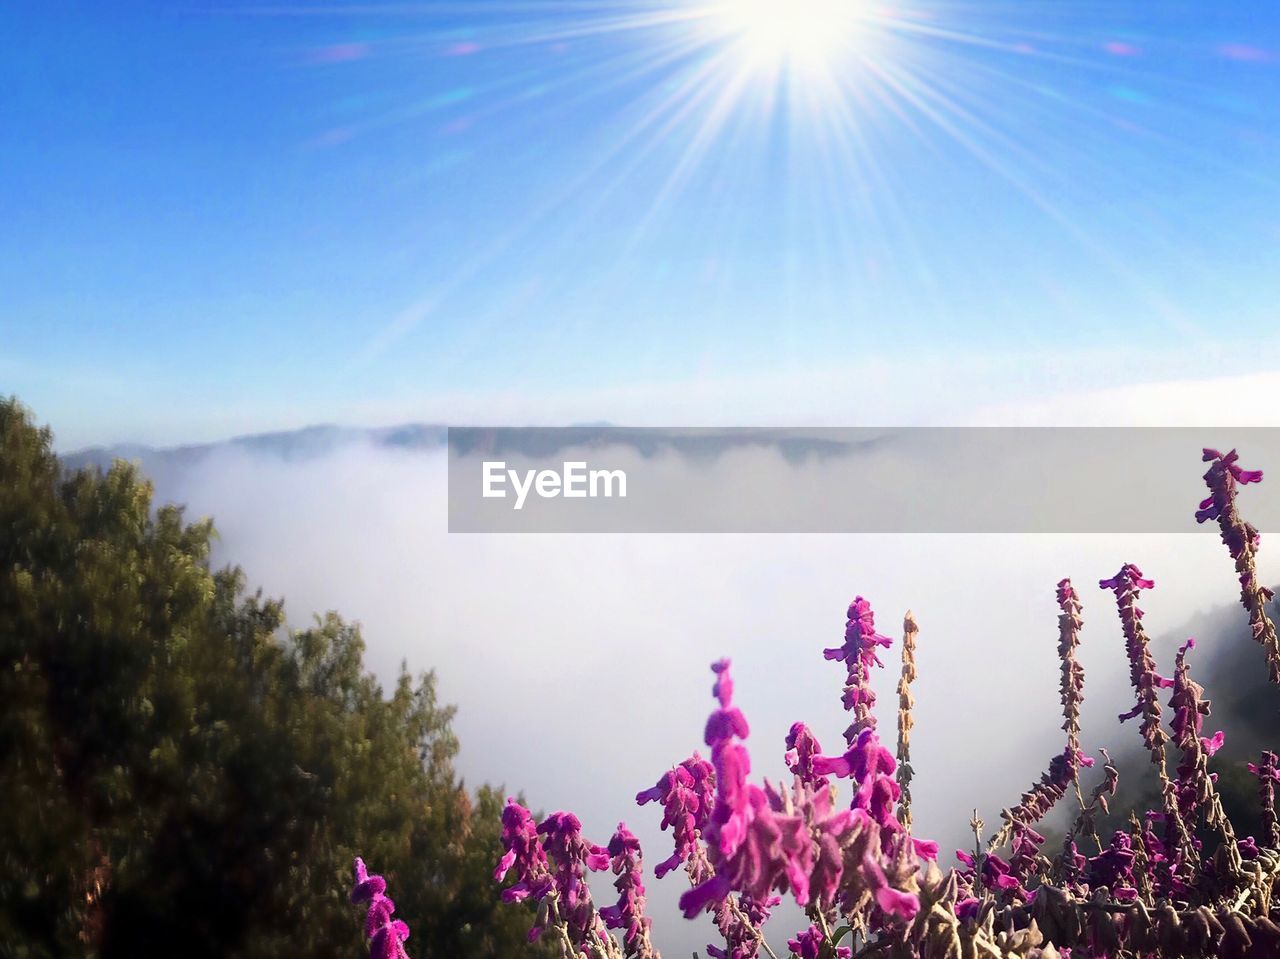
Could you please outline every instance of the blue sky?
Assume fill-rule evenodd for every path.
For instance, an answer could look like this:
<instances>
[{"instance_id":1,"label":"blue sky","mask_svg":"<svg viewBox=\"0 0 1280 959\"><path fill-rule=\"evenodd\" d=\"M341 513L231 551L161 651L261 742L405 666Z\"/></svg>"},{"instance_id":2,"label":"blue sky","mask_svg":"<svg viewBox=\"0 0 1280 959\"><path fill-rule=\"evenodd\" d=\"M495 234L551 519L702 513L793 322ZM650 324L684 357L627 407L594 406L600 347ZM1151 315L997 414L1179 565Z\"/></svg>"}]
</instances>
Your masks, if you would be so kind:
<instances>
[{"instance_id":1,"label":"blue sky","mask_svg":"<svg viewBox=\"0 0 1280 959\"><path fill-rule=\"evenodd\" d=\"M729 8L734 1L45 3L10 4L0 13L0 383L52 421L64 446L135 439L164 443L317 422L868 419L925 417L999 395L1033 398L1119 384L1280 370L1275 304L1280 302L1280 11L1255 4L852 1L810 46L762 50L779 33L777 22L758 32ZM830 20L833 0L797 0Z\"/></svg>"}]
</instances>

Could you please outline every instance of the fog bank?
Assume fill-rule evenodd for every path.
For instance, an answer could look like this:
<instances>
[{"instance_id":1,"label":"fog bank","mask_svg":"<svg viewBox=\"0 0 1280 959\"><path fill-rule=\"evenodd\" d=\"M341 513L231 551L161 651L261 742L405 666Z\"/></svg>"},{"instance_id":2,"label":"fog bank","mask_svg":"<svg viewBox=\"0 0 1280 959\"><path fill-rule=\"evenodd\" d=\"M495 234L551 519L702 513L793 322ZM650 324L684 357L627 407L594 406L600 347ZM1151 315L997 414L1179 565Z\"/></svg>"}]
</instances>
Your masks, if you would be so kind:
<instances>
[{"instance_id":1,"label":"fog bank","mask_svg":"<svg viewBox=\"0 0 1280 959\"><path fill-rule=\"evenodd\" d=\"M462 775L524 791L534 808L575 810L591 838L603 842L622 818L641 836L650 865L670 853L655 807L635 808L633 795L701 744L702 725L711 705L709 662L724 655L734 659L738 701L752 725L753 776L782 777L783 738L792 721L806 719L831 753L840 746L842 667L823 660L821 649L841 643L847 605L856 593L871 599L880 630L898 639L903 611L912 608L920 624L913 758L916 834L941 841L948 864L974 806L993 824L1061 747L1054 586L1071 575L1084 601L1085 743L1089 751L1127 741L1137 731L1115 723L1128 698L1122 643L1110 596L1095 585L1126 561L1137 562L1158 584L1143 600L1153 634L1177 626L1198 609L1233 600L1234 575L1221 544L1213 536L785 535L448 535L444 452L354 444L292 462L266 452L221 448L158 475L157 497L188 504L190 516L213 515L221 537L215 559L244 566L250 583L285 599L291 623L305 626L311 614L333 609L362 624L371 667L389 684L402 660L413 670L437 669L442 700L457 703ZM675 911L681 876L648 884L657 942L675 957L714 941ZM898 642L877 681L885 739L892 740ZM781 948L800 920L783 914L771 926L771 942Z\"/></svg>"}]
</instances>

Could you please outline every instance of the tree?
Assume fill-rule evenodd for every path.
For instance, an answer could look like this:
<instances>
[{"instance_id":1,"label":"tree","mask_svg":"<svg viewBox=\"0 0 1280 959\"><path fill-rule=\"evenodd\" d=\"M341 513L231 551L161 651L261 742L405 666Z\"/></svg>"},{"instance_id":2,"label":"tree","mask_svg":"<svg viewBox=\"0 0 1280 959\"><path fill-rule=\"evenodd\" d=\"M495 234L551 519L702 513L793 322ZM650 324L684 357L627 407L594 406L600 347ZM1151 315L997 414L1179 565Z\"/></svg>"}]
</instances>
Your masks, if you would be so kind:
<instances>
[{"instance_id":1,"label":"tree","mask_svg":"<svg viewBox=\"0 0 1280 959\"><path fill-rule=\"evenodd\" d=\"M0 956L137 955L163 950L193 957L355 956L362 950L357 911L347 901L352 856L361 854L392 880L400 914L412 925L414 956L487 957L529 953L519 915L501 910L491 872L497 858L500 793L485 786L471 793L455 776L451 708L438 703L433 674L411 676L404 668L389 695L363 667L360 629L329 612L304 631L288 631L282 604L247 591L239 569L210 569L211 522L186 523L178 506L152 507L152 488L133 466L117 462L109 471L65 471L52 450L51 438L15 400L0 401L0 805Z\"/></svg>"}]
</instances>

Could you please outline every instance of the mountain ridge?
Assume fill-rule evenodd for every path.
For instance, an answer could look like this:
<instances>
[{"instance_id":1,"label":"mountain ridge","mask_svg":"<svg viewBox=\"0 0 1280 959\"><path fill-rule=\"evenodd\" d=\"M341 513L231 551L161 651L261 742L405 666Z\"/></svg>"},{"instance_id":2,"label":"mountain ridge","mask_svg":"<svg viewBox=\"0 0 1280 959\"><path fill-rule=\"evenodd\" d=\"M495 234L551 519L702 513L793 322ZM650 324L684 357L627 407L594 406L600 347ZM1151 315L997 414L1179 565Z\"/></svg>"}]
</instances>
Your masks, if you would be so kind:
<instances>
[{"instance_id":1,"label":"mountain ridge","mask_svg":"<svg viewBox=\"0 0 1280 959\"><path fill-rule=\"evenodd\" d=\"M388 449L436 449L445 446L448 428L444 424L422 423L404 423L385 427L349 427L332 424L315 424L295 429L236 435L225 440L169 446L129 443L85 447L62 455L63 463L73 469L88 466L108 467L117 459L140 462L146 468L158 465L191 465L217 451L234 450L275 455L286 461L306 460L326 455L339 448L362 444Z\"/></svg>"}]
</instances>

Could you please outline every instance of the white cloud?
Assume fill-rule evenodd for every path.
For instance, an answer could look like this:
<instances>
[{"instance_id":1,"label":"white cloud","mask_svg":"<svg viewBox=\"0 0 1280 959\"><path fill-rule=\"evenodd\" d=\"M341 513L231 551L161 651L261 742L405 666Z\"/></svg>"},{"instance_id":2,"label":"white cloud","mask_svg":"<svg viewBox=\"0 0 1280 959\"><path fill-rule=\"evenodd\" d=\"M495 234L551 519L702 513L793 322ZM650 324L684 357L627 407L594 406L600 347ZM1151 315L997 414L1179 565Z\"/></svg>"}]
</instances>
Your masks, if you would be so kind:
<instances>
[{"instance_id":1,"label":"white cloud","mask_svg":"<svg viewBox=\"0 0 1280 959\"><path fill-rule=\"evenodd\" d=\"M1015 404L995 404L975 414L975 419L1004 425L1159 426L1280 426L1280 370L1207 378L1183 379L1115 386L1084 392L1063 394Z\"/></svg>"}]
</instances>

